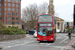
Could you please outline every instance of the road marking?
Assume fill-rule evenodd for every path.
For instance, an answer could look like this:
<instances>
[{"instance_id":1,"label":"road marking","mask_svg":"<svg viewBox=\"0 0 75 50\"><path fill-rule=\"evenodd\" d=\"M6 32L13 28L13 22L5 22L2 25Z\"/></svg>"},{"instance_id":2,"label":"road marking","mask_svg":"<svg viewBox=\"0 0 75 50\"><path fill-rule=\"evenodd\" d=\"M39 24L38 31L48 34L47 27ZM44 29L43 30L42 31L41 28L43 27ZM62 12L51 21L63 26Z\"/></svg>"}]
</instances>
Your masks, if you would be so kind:
<instances>
[{"instance_id":1,"label":"road marking","mask_svg":"<svg viewBox=\"0 0 75 50\"><path fill-rule=\"evenodd\" d=\"M75 39L75 38L71 40L65 47L66 49Z\"/></svg>"},{"instance_id":2,"label":"road marking","mask_svg":"<svg viewBox=\"0 0 75 50\"><path fill-rule=\"evenodd\" d=\"M61 43L68 39L68 36L67 38L61 41L60 43Z\"/></svg>"},{"instance_id":3,"label":"road marking","mask_svg":"<svg viewBox=\"0 0 75 50\"><path fill-rule=\"evenodd\" d=\"M75 41L71 44L73 45L75 42Z\"/></svg>"}]
</instances>

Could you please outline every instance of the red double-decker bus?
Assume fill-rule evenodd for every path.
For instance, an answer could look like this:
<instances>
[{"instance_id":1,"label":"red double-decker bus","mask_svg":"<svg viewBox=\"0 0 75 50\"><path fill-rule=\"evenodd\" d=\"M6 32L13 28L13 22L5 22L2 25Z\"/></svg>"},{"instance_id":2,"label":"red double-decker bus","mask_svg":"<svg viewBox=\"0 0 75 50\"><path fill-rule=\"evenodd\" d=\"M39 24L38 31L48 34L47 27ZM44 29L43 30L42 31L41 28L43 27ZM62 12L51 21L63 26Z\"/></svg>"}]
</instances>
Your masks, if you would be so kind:
<instances>
[{"instance_id":1,"label":"red double-decker bus","mask_svg":"<svg viewBox=\"0 0 75 50\"><path fill-rule=\"evenodd\" d=\"M55 20L53 16L54 15L46 14L40 14L42 15L38 15L37 22L37 41L53 41L54 42L56 38L56 31L55 24Z\"/></svg>"}]
</instances>

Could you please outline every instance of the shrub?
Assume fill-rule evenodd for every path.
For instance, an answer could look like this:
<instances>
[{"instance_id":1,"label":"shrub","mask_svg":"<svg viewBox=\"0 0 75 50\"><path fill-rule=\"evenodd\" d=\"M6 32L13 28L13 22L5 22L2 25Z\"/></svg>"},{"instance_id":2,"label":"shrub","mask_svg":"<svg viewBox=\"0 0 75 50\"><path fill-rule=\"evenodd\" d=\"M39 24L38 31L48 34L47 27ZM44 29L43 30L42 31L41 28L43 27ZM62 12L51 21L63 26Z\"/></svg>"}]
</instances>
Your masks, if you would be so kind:
<instances>
[{"instance_id":1,"label":"shrub","mask_svg":"<svg viewBox=\"0 0 75 50\"><path fill-rule=\"evenodd\" d=\"M24 31L20 29L17 28L19 27L12 27L10 28L4 28L0 30L1 33L2 31L2 34L7 34L11 35L16 34L26 34L26 31Z\"/></svg>"},{"instance_id":2,"label":"shrub","mask_svg":"<svg viewBox=\"0 0 75 50\"><path fill-rule=\"evenodd\" d=\"M73 28L69 28L71 27L65 29L68 29L66 30L73 32Z\"/></svg>"},{"instance_id":3,"label":"shrub","mask_svg":"<svg viewBox=\"0 0 75 50\"><path fill-rule=\"evenodd\" d=\"M18 29L18 27L13 26L10 28L17 29Z\"/></svg>"}]
</instances>

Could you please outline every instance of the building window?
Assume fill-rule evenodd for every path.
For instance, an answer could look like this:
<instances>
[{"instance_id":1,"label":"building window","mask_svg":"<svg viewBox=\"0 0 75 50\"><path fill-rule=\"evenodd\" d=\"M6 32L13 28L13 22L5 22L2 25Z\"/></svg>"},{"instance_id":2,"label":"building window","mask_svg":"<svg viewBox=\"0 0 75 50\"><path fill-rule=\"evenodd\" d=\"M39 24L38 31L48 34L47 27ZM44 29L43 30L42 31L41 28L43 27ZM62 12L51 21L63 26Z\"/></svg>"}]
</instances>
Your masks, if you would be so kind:
<instances>
[{"instance_id":1,"label":"building window","mask_svg":"<svg viewBox=\"0 0 75 50\"><path fill-rule=\"evenodd\" d=\"M11 20L11 17L8 17L8 20Z\"/></svg>"},{"instance_id":2,"label":"building window","mask_svg":"<svg viewBox=\"0 0 75 50\"><path fill-rule=\"evenodd\" d=\"M12 13L13 16L15 16L15 13Z\"/></svg>"},{"instance_id":3,"label":"building window","mask_svg":"<svg viewBox=\"0 0 75 50\"><path fill-rule=\"evenodd\" d=\"M16 11L19 11L19 9L16 9Z\"/></svg>"},{"instance_id":4,"label":"building window","mask_svg":"<svg viewBox=\"0 0 75 50\"><path fill-rule=\"evenodd\" d=\"M5 7L7 4L8 3L5 3Z\"/></svg>"},{"instance_id":5,"label":"building window","mask_svg":"<svg viewBox=\"0 0 75 50\"><path fill-rule=\"evenodd\" d=\"M19 3L19 0L16 0L16 3Z\"/></svg>"},{"instance_id":6,"label":"building window","mask_svg":"<svg viewBox=\"0 0 75 50\"><path fill-rule=\"evenodd\" d=\"M18 16L17 18L16 16L16 20L19 20Z\"/></svg>"},{"instance_id":7,"label":"building window","mask_svg":"<svg viewBox=\"0 0 75 50\"><path fill-rule=\"evenodd\" d=\"M15 22L12 22L12 24L15 24Z\"/></svg>"},{"instance_id":8,"label":"building window","mask_svg":"<svg viewBox=\"0 0 75 50\"><path fill-rule=\"evenodd\" d=\"M7 0L4 1L6 2Z\"/></svg>"},{"instance_id":9,"label":"building window","mask_svg":"<svg viewBox=\"0 0 75 50\"><path fill-rule=\"evenodd\" d=\"M15 4L12 4L12 7L15 7Z\"/></svg>"},{"instance_id":10,"label":"building window","mask_svg":"<svg viewBox=\"0 0 75 50\"><path fill-rule=\"evenodd\" d=\"M12 2L15 2L15 0L12 0Z\"/></svg>"},{"instance_id":11,"label":"building window","mask_svg":"<svg viewBox=\"0 0 75 50\"><path fill-rule=\"evenodd\" d=\"M2 8L0 8L0 11L2 11Z\"/></svg>"},{"instance_id":12,"label":"building window","mask_svg":"<svg viewBox=\"0 0 75 50\"><path fill-rule=\"evenodd\" d=\"M1 11L0 14L1 15L2 15Z\"/></svg>"},{"instance_id":13,"label":"building window","mask_svg":"<svg viewBox=\"0 0 75 50\"><path fill-rule=\"evenodd\" d=\"M12 7L12 11L15 11L14 7L13 9Z\"/></svg>"},{"instance_id":14,"label":"building window","mask_svg":"<svg viewBox=\"0 0 75 50\"><path fill-rule=\"evenodd\" d=\"M17 14L16 12L16 16L19 16L18 12Z\"/></svg>"},{"instance_id":15,"label":"building window","mask_svg":"<svg viewBox=\"0 0 75 50\"><path fill-rule=\"evenodd\" d=\"M5 12L5 15L7 15L7 12Z\"/></svg>"},{"instance_id":16,"label":"building window","mask_svg":"<svg viewBox=\"0 0 75 50\"><path fill-rule=\"evenodd\" d=\"M16 24L19 24L19 22L16 22Z\"/></svg>"},{"instance_id":17,"label":"building window","mask_svg":"<svg viewBox=\"0 0 75 50\"><path fill-rule=\"evenodd\" d=\"M8 24L11 24L11 21L8 21Z\"/></svg>"},{"instance_id":18,"label":"building window","mask_svg":"<svg viewBox=\"0 0 75 50\"><path fill-rule=\"evenodd\" d=\"M18 3L17 5L16 3L16 7L19 7Z\"/></svg>"},{"instance_id":19,"label":"building window","mask_svg":"<svg viewBox=\"0 0 75 50\"><path fill-rule=\"evenodd\" d=\"M2 20L2 17L0 17L0 20Z\"/></svg>"},{"instance_id":20,"label":"building window","mask_svg":"<svg viewBox=\"0 0 75 50\"><path fill-rule=\"evenodd\" d=\"M1 3L3 1L1 0L0 0Z\"/></svg>"},{"instance_id":21,"label":"building window","mask_svg":"<svg viewBox=\"0 0 75 50\"><path fill-rule=\"evenodd\" d=\"M8 15L11 15L11 12L8 12Z\"/></svg>"},{"instance_id":22,"label":"building window","mask_svg":"<svg viewBox=\"0 0 75 50\"><path fill-rule=\"evenodd\" d=\"M11 2L11 0L8 0L8 2Z\"/></svg>"},{"instance_id":23,"label":"building window","mask_svg":"<svg viewBox=\"0 0 75 50\"><path fill-rule=\"evenodd\" d=\"M11 8L8 8L8 11L11 11Z\"/></svg>"},{"instance_id":24,"label":"building window","mask_svg":"<svg viewBox=\"0 0 75 50\"><path fill-rule=\"evenodd\" d=\"M8 11L11 11L11 8L8 8Z\"/></svg>"},{"instance_id":25,"label":"building window","mask_svg":"<svg viewBox=\"0 0 75 50\"><path fill-rule=\"evenodd\" d=\"M12 20L15 20L15 17L12 17Z\"/></svg>"},{"instance_id":26,"label":"building window","mask_svg":"<svg viewBox=\"0 0 75 50\"><path fill-rule=\"evenodd\" d=\"M5 24L7 24L7 21L5 21Z\"/></svg>"},{"instance_id":27,"label":"building window","mask_svg":"<svg viewBox=\"0 0 75 50\"><path fill-rule=\"evenodd\" d=\"M11 6L11 3L8 3L8 6Z\"/></svg>"},{"instance_id":28,"label":"building window","mask_svg":"<svg viewBox=\"0 0 75 50\"><path fill-rule=\"evenodd\" d=\"M1 2L0 4L0 8L2 6Z\"/></svg>"},{"instance_id":29,"label":"building window","mask_svg":"<svg viewBox=\"0 0 75 50\"><path fill-rule=\"evenodd\" d=\"M7 20L7 17L5 17L5 20Z\"/></svg>"},{"instance_id":30,"label":"building window","mask_svg":"<svg viewBox=\"0 0 75 50\"><path fill-rule=\"evenodd\" d=\"M5 12L7 9L8 8L5 8Z\"/></svg>"}]
</instances>

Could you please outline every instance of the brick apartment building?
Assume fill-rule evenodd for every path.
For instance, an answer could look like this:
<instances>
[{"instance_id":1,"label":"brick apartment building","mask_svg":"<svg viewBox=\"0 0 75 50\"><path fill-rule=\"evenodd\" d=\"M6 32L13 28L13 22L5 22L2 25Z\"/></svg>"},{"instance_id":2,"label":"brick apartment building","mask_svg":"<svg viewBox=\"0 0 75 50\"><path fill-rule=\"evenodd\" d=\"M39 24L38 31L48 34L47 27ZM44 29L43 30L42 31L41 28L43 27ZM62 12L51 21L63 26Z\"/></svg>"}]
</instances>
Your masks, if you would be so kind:
<instances>
[{"instance_id":1,"label":"brick apartment building","mask_svg":"<svg viewBox=\"0 0 75 50\"><path fill-rule=\"evenodd\" d=\"M20 28L21 24L21 0L0 0L0 22L2 22L5 26L9 27L16 26Z\"/></svg>"}]
</instances>

